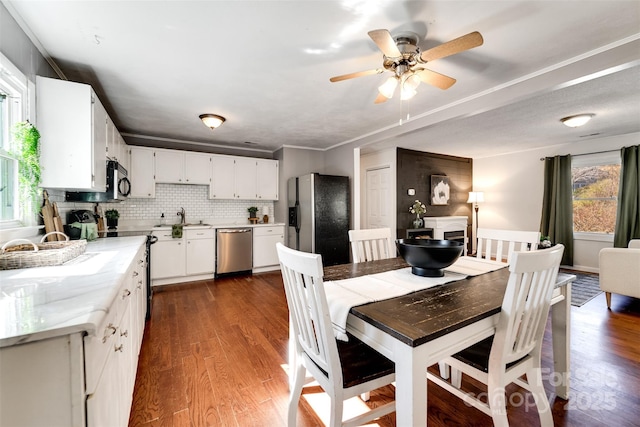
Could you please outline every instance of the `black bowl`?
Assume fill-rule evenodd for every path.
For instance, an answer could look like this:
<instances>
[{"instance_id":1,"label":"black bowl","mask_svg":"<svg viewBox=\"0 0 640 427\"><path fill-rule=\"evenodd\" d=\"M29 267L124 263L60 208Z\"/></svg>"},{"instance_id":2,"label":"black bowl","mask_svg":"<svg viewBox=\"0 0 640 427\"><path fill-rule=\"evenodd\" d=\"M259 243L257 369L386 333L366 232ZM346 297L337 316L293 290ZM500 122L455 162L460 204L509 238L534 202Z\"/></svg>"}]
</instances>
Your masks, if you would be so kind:
<instances>
[{"instance_id":1,"label":"black bowl","mask_svg":"<svg viewBox=\"0 0 640 427\"><path fill-rule=\"evenodd\" d=\"M408 264L412 266L412 273L416 275L427 277L442 277L444 273L443 269L453 264L459 258L463 251L463 243L455 241L446 240L424 239L397 239L396 245L401 256Z\"/></svg>"}]
</instances>

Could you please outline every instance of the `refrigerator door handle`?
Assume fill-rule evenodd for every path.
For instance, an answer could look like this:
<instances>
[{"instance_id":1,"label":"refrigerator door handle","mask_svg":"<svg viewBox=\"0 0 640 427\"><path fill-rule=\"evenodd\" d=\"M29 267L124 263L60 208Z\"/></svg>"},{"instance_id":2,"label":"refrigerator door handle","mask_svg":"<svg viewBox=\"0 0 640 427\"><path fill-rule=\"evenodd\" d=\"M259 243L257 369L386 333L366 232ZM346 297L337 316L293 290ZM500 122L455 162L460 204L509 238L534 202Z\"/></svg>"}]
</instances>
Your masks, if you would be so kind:
<instances>
[{"instance_id":1,"label":"refrigerator door handle","mask_svg":"<svg viewBox=\"0 0 640 427\"><path fill-rule=\"evenodd\" d=\"M300 212L300 205L298 201L296 201L295 208L296 216L296 220L295 229L298 234L300 231L301 224L299 223L301 222L300 217L301 219Z\"/></svg>"}]
</instances>

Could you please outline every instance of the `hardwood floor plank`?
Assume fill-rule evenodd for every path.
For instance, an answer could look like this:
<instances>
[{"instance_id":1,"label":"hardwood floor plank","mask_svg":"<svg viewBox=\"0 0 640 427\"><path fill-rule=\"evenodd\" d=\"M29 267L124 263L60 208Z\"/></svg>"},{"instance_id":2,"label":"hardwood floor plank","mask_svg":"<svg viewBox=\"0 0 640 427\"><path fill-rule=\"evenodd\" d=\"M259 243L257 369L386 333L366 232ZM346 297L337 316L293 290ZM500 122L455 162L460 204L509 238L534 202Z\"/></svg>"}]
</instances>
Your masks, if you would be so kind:
<instances>
[{"instance_id":1,"label":"hardwood floor plank","mask_svg":"<svg viewBox=\"0 0 640 427\"><path fill-rule=\"evenodd\" d=\"M280 272L270 272L246 276L233 276L212 280L167 286L155 292L151 320L147 323L140 358L129 426L215 425L222 426L285 425L289 395L288 379L285 369L288 353L288 312ZM553 396L553 358L549 321L545 334L542 356L544 386L551 400L554 425L566 427L635 426L640 415L637 397L640 393L640 347L637 343L640 335L640 300L617 295L613 297L612 310L607 310L604 293L580 307L571 307L571 397L568 402ZM430 426L492 426L491 418L429 382L428 389L428 422ZM513 426L539 426L536 409L513 400L508 407L508 417ZM298 425L303 427L322 426L320 419L304 398L298 407ZM388 387L372 393L371 407L393 399L395 389ZM483 392L480 385L464 377L463 389L477 394ZM379 427L395 426L394 413L375 421ZM507 391L527 398L528 392L512 384ZM316 387L303 390L303 394L318 392Z\"/></svg>"}]
</instances>

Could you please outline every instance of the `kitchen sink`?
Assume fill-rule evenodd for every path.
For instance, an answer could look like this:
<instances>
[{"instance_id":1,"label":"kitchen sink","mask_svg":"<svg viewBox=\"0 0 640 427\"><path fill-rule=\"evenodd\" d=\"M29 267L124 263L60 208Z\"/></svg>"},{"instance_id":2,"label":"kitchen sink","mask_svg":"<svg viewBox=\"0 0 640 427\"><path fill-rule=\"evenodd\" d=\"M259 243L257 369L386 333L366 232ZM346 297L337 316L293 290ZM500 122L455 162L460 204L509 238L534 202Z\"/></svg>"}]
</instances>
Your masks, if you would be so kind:
<instances>
[{"instance_id":1,"label":"kitchen sink","mask_svg":"<svg viewBox=\"0 0 640 427\"><path fill-rule=\"evenodd\" d=\"M183 224L182 223L183 227L200 226L211 226L211 224L203 223L186 223L188 224ZM175 224L157 224L152 227L169 227Z\"/></svg>"}]
</instances>

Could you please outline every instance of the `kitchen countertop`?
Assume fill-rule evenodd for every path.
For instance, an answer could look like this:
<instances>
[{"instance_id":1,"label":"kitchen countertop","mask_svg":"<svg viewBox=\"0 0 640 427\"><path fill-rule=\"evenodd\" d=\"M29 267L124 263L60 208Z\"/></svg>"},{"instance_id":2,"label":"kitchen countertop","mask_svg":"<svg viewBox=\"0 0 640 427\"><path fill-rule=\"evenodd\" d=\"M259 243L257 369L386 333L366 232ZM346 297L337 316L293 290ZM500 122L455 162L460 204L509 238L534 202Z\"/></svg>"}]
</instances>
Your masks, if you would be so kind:
<instances>
[{"instance_id":1,"label":"kitchen countertop","mask_svg":"<svg viewBox=\"0 0 640 427\"><path fill-rule=\"evenodd\" d=\"M202 224L193 223L184 227L188 229L201 229L205 228L208 229L212 228L216 229L221 228L251 228L264 227L285 226L285 223L266 223L268 224L261 223L253 224L237 221L235 222L229 222L214 224L207 223ZM169 224L161 226L152 225L141 223L129 223L118 227L117 231L121 231L125 232L132 231L146 231L150 232L157 231L164 231L172 229L172 224Z\"/></svg>"},{"instance_id":2,"label":"kitchen countertop","mask_svg":"<svg viewBox=\"0 0 640 427\"><path fill-rule=\"evenodd\" d=\"M147 241L145 236L100 239L88 243L85 253L63 265L0 271L0 348L83 331L93 335L109 309L125 277L126 272L141 246Z\"/></svg>"}]
</instances>

